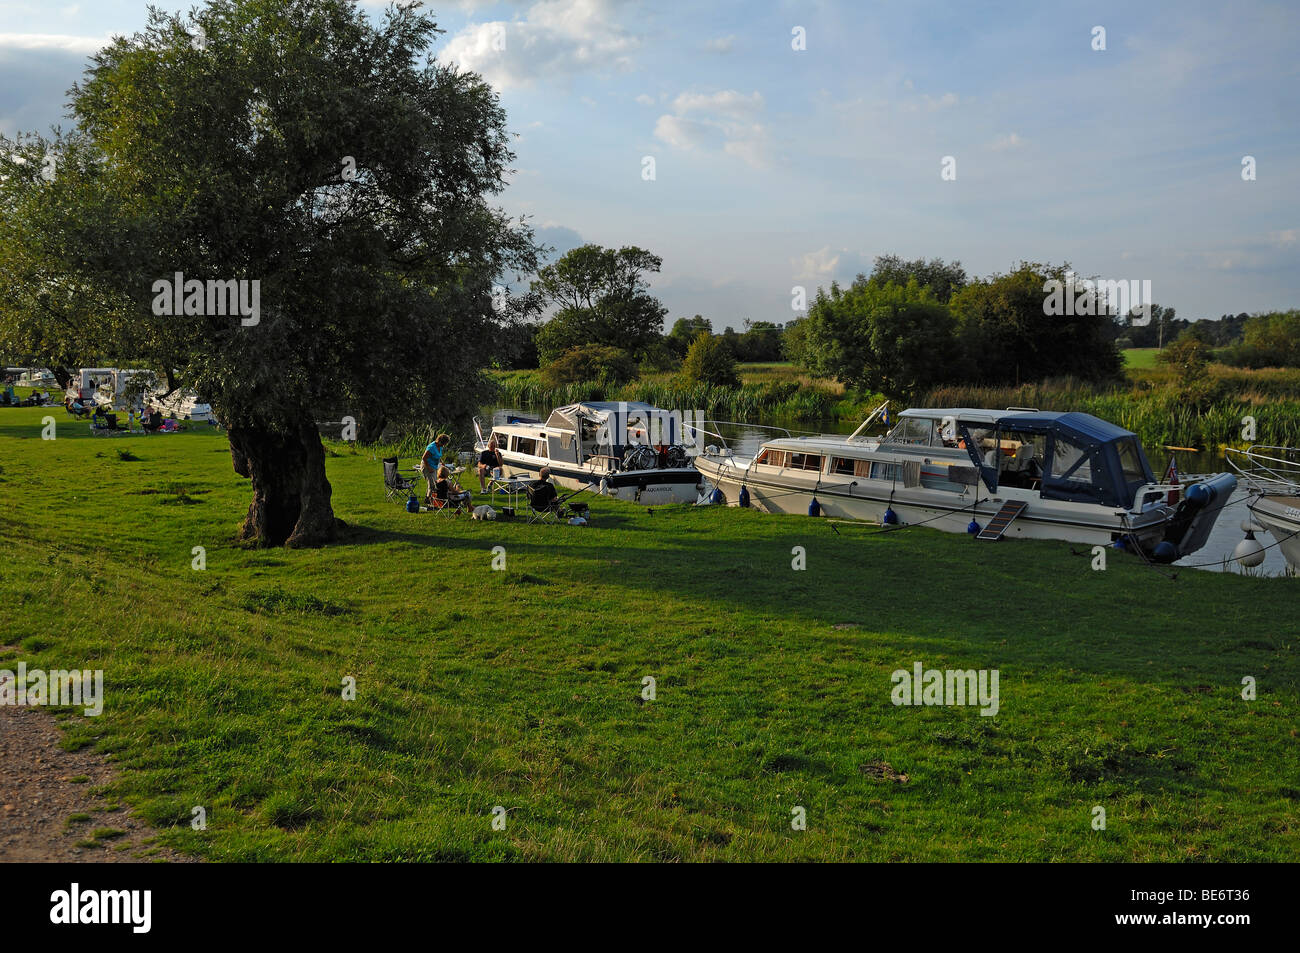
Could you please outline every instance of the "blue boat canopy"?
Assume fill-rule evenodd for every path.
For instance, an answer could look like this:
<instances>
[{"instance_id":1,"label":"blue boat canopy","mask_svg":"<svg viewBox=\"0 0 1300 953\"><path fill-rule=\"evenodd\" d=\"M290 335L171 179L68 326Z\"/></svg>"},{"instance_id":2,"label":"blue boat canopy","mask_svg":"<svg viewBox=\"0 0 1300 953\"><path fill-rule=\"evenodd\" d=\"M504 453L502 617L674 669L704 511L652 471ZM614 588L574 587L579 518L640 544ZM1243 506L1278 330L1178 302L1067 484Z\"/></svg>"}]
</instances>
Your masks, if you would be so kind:
<instances>
[{"instance_id":1,"label":"blue boat canopy","mask_svg":"<svg viewBox=\"0 0 1300 953\"><path fill-rule=\"evenodd\" d=\"M1045 498L1110 505L1127 509L1132 507L1138 488L1156 481L1137 434L1090 415L1076 412L1019 412L1000 417L992 424L1000 440L1010 437L1035 438L1042 444L1041 496ZM990 490L997 490L998 469L981 456L981 440L973 432L990 430L988 422L960 422L970 454Z\"/></svg>"}]
</instances>

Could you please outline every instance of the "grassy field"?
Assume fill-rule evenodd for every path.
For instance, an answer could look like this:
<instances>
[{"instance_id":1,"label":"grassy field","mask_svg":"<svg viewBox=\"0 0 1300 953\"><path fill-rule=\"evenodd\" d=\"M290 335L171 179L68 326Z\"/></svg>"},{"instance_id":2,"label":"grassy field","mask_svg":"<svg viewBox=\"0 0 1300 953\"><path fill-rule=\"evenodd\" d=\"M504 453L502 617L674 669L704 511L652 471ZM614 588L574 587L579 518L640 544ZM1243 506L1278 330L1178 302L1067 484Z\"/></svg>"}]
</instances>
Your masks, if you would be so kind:
<instances>
[{"instance_id":1,"label":"grassy field","mask_svg":"<svg viewBox=\"0 0 1300 953\"><path fill-rule=\"evenodd\" d=\"M1160 352L1160 348L1131 348L1122 351L1126 369L1145 370L1157 367L1157 356Z\"/></svg>"},{"instance_id":2,"label":"grassy field","mask_svg":"<svg viewBox=\"0 0 1300 953\"><path fill-rule=\"evenodd\" d=\"M336 512L351 525L343 544L311 551L254 551L230 542L249 490L232 472L224 437L204 429L172 436L93 438L57 410L57 440L40 439L41 410L0 410L0 583L2 666L104 668L107 700L101 718L60 712L67 746L93 745L113 758L121 776L109 791L162 830L165 843L214 860L1294 860L1300 856L1300 666L1294 622L1300 602L1296 581L1183 570L1172 582L1116 552L1101 573L1063 543L986 543L916 528L888 534L736 509L639 507L595 498L591 527L484 524L410 514L383 499L380 462L340 444L328 461ZM987 718L971 707L894 707L890 674L919 662L928 668L998 669L1001 710ZM208 830L190 829L192 806L207 808ZM1258 699L1241 699L1242 677L1258 680ZM356 677L357 700L341 699L343 677ZM792 830L792 808L806 808L807 830ZM792 570L793 547L806 548L807 570ZM192 570L193 547L206 547L206 570ZM641 698L644 677L657 679L655 700ZM1095 806L1106 808L1106 830L1092 829ZM492 570L494 546L505 547L505 570ZM508 812L505 830L492 828L496 805Z\"/></svg>"}]
</instances>

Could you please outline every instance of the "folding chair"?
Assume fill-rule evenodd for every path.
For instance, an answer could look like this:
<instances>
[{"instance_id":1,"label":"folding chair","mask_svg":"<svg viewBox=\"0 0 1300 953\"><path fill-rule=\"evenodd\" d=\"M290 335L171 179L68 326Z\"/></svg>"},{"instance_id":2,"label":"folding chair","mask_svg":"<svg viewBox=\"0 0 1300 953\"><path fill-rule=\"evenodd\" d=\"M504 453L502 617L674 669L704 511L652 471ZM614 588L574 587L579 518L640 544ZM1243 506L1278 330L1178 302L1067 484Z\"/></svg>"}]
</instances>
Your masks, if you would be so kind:
<instances>
[{"instance_id":1,"label":"folding chair","mask_svg":"<svg viewBox=\"0 0 1300 953\"><path fill-rule=\"evenodd\" d=\"M398 469L399 462L397 457L383 458L384 480L387 500L391 502L399 498L404 503L406 497L414 496L413 489L416 480L400 476Z\"/></svg>"},{"instance_id":2,"label":"folding chair","mask_svg":"<svg viewBox=\"0 0 1300 953\"><path fill-rule=\"evenodd\" d=\"M523 489L526 495L529 514L528 523L557 523L564 513L562 504L553 485L547 482L525 484Z\"/></svg>"},{"instance_id":3,"label":"folding chair","mask_svg":"<svg viewBox=\"0 0 1300 953\"><path fill-rule=\"evenodd\" d=\"M462 514L469 515L472 511L472 495L461 490L458 483L451 483L457 489L448 493L446 497L435 497L430 504L430 510L436 515L453 517Z\"/></svg>"}]
</instances>

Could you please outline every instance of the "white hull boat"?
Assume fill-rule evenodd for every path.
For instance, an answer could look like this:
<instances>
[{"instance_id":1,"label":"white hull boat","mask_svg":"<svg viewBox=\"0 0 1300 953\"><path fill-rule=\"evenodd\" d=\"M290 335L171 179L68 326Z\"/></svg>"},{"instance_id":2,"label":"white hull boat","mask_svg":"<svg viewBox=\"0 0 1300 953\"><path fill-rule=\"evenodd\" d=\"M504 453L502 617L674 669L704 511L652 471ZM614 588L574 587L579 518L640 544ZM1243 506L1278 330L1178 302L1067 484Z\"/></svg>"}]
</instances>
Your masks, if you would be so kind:
<instances>
[{"instance_id":1,"label":"white hull boat","mask_svg":"<svg viewBox=\"0 0 1300 953\"><path fill-rule=\"evenodd\" d=\"M588 488L610 497L647 505L698 502L703 487L701 474L690 462L681 416L640 402L587 402L555 408L545 422L514 417L491 427L503 460L503 476L531 480L546 466L554 484L572 490ZM489 445L480 423L476 420L476 456Z\"/></svg>"},{"instance_id":2,"label":"white hull boat","mask_svg":"<svg viewBox=\"0 0 1300 953\"><path fill-rule=\"evenodd\" d=\"M1247 505L1253 520L1271 536L1283 555L1292 574L1300 574L1300 448L1254 445L1244 451L1230 449L1226 452L1231 465L1240 472L1251 496Z\"/></svg>"},{"instance_id":3,"label":"white hull boat","mask_svg":"<svg viewBox=\"0 0 1300 953\"><path fill-rule=\"evenodd\" d=\"M1156 561L1171 562L1199 550L1237 483L1230 473L1181 486L1157 483L1136 435L1084 413L1045 413L1030 409L909 409L883 438L860 436L883 406L851 436L781 437L767 441L753 457L738 457L718 446L707 447L695 464L717 491L714 501L753 506L767 512L817 515L889 525L919 525L991 539L1015 537L1135 547ZM1177 503L1170 502L1179 491L1187 491Z\"/></svg>"}]
</instances>

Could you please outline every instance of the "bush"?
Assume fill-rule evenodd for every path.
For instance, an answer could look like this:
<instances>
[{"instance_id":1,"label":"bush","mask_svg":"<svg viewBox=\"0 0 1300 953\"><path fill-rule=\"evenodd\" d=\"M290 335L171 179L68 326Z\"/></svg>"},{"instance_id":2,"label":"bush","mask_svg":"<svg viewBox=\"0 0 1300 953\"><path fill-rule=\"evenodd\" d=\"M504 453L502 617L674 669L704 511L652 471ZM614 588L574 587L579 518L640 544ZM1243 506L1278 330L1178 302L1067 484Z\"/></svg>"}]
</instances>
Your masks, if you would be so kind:
<instances>
[{"instance_id":1,"label":"bush","mask_svg":"<svg viewBox=\"0 0 1300 953\"><path fill-rule=\"evenodd\" d=\"M616 385L625 383L635 378L637 371L635 362L628 352L619 348L589 344L569 349L541 370L542 381L548 386L553 387L585 381L602 381Z\"/></svg>"},{"instance_id":2,"label":"bush","mask_svg":"<svg viewBox=\"0 0 1300 953\"><path fill-rule=\"evenodd\" d=\"M682 379L688 384L710 384L720 386L736 386L740 383L734 355L724 341L706 331L700 331L690 346L682 365Z\"/></svg>"}]
</instances>

